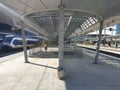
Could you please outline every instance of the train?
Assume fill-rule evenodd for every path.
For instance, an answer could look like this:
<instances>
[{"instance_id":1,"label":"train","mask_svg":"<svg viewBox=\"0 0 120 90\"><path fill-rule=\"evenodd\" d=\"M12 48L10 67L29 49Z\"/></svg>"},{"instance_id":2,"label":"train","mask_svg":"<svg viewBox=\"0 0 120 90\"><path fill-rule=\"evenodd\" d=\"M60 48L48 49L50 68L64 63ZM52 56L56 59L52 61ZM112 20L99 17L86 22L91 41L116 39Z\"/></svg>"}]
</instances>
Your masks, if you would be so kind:
<instances>
[{"instance_id":1,"label":"train","mask_svg":"<svg viewBox=\"0 0 120 90\"><path fill-rule=\"evenodd\" d=\"M10 50L23 48L23 44L22 37L21 36L13 35L6 35L3 40L1 47L2 50ZM26 37L27 47L31 47L37 44L42 42L44 38L39 36L40 37L36 36L28 36Z\"/></svg>"}]
</instances>

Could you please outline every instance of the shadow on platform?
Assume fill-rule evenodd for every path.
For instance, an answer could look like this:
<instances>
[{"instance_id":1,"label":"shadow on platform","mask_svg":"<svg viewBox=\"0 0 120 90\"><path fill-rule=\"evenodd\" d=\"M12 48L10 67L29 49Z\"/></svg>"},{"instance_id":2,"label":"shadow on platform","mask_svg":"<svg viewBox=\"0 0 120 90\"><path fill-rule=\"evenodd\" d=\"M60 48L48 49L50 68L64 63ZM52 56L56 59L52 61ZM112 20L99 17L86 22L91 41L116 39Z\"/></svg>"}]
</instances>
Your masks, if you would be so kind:
<instances>
[{"instance_id":1,"label":"shadow on platform","mask_svg":"<svg viewBox=\"0 0 120 90\"><path fill-rule=\"evenodd\" d=\"M28 63L34 65L35 65L43 67L45 67L53 69L57 69L57 68L49 66L44 65L31 62Z\"/></svg>"},{"instance_id":2,"label":"shadow on platform","mask_svg":"<svg viewBox=\"0 0 120 90\"><path fill-rule=\"evenodd\" d=\"M101 57L100 55L100 59L101 61L99 62L102 64L95 65L97 64L92 64L94 58L89 56L87 56L82 58L66 59L64 61L64 66L66 70L67 76L68 77L64 80L66 85L66 90L120 90L120 80L119 76L120 72L120 67L119 68L115 67L118 66L116 62L115 63L116 59L103 56ZM85 55L88 52L84 52ZM120 60L119 62L117 61L119 63L119 67L120 65ZM107 61L108 63L104 62ZM102 61L101 58L103 59ZM112 65L113 64L115 65Z\"/></svg>"}]
</instances>

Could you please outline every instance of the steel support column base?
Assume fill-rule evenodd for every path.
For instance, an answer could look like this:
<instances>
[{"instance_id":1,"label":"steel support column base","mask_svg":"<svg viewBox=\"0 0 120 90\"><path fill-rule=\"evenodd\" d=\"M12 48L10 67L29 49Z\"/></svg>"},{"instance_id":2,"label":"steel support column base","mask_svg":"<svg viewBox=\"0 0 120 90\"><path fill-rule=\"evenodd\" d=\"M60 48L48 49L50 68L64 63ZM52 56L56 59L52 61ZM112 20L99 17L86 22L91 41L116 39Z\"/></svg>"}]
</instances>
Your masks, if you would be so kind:
<instances>
[{"instance_id":1,"label":"steel support column base","mask_svg":"<svg viewBox=\"0 0 120 90\"><path fill-rule=\"evenodd\" d=\"M98 64L98 54L96 54L95 59L93 63L94 64Z\"/></svg>"},{"instance_id":2,"label":"steel support column base","mask_svg":"<svg viewBox=\"0 0 120 90\"><path fill-rule=\"evenodd\" d=\"M25 61L24 63L29 63L29 61Z\"/></svg>"},{"instance_id":3,"label":"steel support column base","mask_svg":"<svg viewBox=\"0 0 120 90\"><path fill-rule=\"evenodd\" d=\"M62 80L66 78L66 74L64 69L62 68L64 67L58 67L58 77L61 81Z\"/></svg>"},{"instance_id":4,"label":"steel support column base","mask_svg":"<svg viewBox=\"0 0 120 90\"><path fill-rule=\"evenodd\" d=\"M91 64L98 64L98 62L94 62Z\"/></svg>"}]
</instances>

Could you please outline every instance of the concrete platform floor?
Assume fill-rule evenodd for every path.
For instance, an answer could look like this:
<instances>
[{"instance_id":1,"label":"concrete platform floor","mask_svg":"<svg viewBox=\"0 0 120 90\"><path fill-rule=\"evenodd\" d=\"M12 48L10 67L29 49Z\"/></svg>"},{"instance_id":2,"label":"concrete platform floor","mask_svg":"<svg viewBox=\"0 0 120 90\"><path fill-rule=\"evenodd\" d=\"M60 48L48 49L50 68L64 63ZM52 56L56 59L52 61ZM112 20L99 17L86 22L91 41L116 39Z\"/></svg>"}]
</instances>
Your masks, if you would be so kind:
<instances>
[{"instance_id":1,"label":"concrete platform floor","mask_svg":"<svg viewBox=\"0 0 120 90\"><path fill-rule=\"evenodd\" d=\"M33 58L29 58L30 63L24 63L24 60L23 53L19 53L9 56L1 58L0 59L2 61L0 64L0 90L120 90L120 61L117 59L107 56L100 55L100 62L98 65L92 64L92 63L94 59L94 53L90 52L86 50L82 50L84 54L79 54L82 55L82 56L78 58L77 57L69 58L64 58L64 66L67 74L67 78L64 80L59 80L58 77L57 72L58 62L58 58Z\"/></svg>"}]
</instances>

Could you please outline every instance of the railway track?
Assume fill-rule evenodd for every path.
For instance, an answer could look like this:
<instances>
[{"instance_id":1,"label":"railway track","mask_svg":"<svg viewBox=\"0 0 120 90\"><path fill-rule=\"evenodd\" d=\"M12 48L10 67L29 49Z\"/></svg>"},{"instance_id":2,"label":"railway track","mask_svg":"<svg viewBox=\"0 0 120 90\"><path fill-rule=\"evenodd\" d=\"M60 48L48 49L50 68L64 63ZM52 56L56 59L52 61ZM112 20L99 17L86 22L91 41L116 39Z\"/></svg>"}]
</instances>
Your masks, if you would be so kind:
<instances>
[{"instance_id":1,"label":"railway track","mask_svg":"<svg viewBox=\"0 0 120 90\"><path fill-rule=\"evenodd\" d=\"M3 51L5 50L0 49L0 57L8 56L9 55L19 52L24 51L22 49L14 50L9 50Z\"/></svg>"},{"instance_id":2,"label":"railway track","mask_svg":"<svg viewBox=\"0 0 120 90\"><path fill-rule=\"evenodd\" d=\"M107 52L107 51L100 50L100 53L102 53L113 56L120 58L120 54L115 53L111 52ZM96 49L88 47L89 48L86 47L82 47L82 48L89 49L89 50L96 51Z\"/></svg>"}]
</instances>

